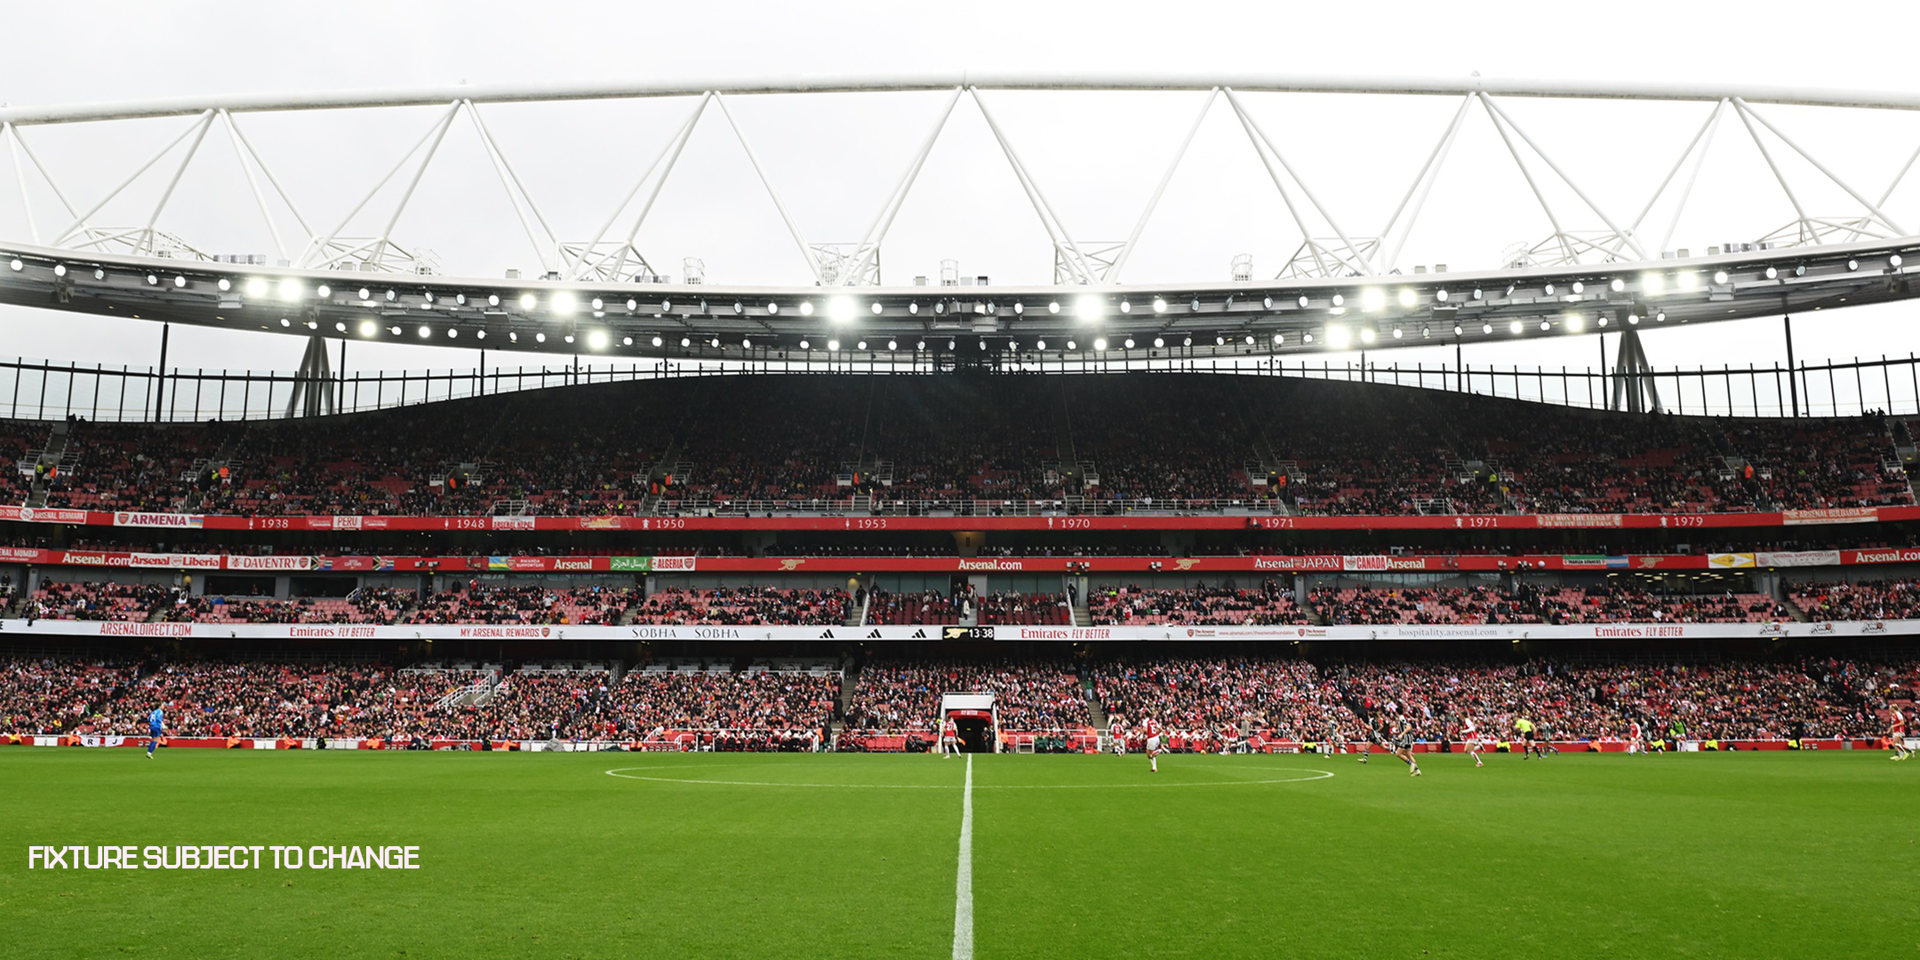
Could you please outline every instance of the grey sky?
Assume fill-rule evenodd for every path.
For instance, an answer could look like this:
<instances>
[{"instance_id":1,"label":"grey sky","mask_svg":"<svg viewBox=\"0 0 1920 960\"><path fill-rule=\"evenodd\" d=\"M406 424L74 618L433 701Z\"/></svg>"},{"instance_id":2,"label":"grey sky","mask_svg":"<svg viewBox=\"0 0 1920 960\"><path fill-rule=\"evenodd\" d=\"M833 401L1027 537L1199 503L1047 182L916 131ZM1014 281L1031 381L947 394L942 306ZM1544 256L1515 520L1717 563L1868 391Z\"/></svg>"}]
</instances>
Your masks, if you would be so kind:
<instances>
[{"instance_id":1,"label":"grey sky","mask_svg":"<svg viewBox=\"0 0 1920 960\"><path fill-rule=\"evenodd\" d=\"M1365 15L1336 5L1112 3L535 5L523 3L338 3L316 7L249 3L31 5L5 11L16 44L0 62L0 101L23 106L203 95L533 82L978 71L1263 72L1696 81L1906 90L1915 13L1895 4L1862 19L1798 16L1785 7L1368 4ZM988 102L1077 241L1124 239L1205 95L988 94ZM932 124L942 94L734 99L732 110L809 241L856 240ZM1048 241L974 107L964 102L945 130L883 250L889 284L937 273L942 257L1004 283L1050 280ZM1216 103L1134 255L1126 280L1225 279L1232 254L1253 253L1256 277L1272 277L1301 239L1226 104ZM1449 98L1249 97L1249 106L1351 234L1375 234L1458 104ZM590 235L687 112L688 101L486 107L487 123L563 240ZM723 118L709 109L637 241L659 271L679 276L683 256L703 257L711 282L807 283L811 277ZM1614 217L1631 218L1706 115L1707 105L1509 101L1508 109ZM317 230L330 228L433 119L433 108L366 114L294 114L240 120ZM1483 113L1471 116L1400 263L1489 268L1507 243L1542 240L1550 229ZM469 123L454 128L394 236L437 252L450 273L489 276L539 266ZM1790 221L1792 209L1739 124L1725 121L1672 247L1757 237ZM215 253L270 252L270 240L222 134L212 134L158 224ZM1877 195L1920 141L1920 115L1776 109L1766 111L1844 177ZM189 123L180 119L27 131L76 205L89 205ZM159 335L152 326L12 309L0 314L8 355L151 364ZM1781 353L1777 321L1654 332L1646 340L1656 366L1771 361ZM1920 350L1906 324L1910 308L1892 307L1797 322L1802 359ZM299 356L296 339L185 328L174 333L174 362L284 370ZM1588 365L1599 356L1593 337L1473 348L1470 362ZM356 344L351 366L470 367L473 352ZM1788 167L1811 215L1855 214L1859 207L1808 169ZM137 223L150 213L165 179L152 173L95 221ZM0 154L0 238L26 235L10 162ZM1600 228L1568 191L1553 185L1547 198L1571 229ZM1895 193L1889 212L1920 230L1920 176ZM61 228L49 194L34 183L29 196L42 231ZM398 195L389 189L346 233L374 231Z\"/></svg>"}]
</instances>

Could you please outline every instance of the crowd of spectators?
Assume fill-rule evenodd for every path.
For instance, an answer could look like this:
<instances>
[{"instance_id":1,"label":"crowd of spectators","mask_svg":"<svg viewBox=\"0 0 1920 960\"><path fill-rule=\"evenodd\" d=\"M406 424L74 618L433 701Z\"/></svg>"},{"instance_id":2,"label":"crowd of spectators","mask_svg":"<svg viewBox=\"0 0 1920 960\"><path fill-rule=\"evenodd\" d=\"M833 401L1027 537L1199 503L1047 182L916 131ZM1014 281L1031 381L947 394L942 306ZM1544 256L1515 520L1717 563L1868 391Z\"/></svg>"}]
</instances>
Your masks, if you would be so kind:
<instances>
[{"instance_id":1,"label":"crowd of spectators","mask_svg":"<svg viewBox=\"0 0 1920 960\"><path fill-rule=\"evenodd\" d=\"M1151 719L1189 739L1231 727L1242 734L1306 742L1357 742L1406 720L1422 739L1510 738L1523 716L1554 740L1620 740L1636 723L1652 737L1673 729L1694 740L1880 736L1889 704L1910 704L1920 683L1920 659L1727 660L1690 663L1629 660L1572 664L1550 661L1332 661L1243 656L1144 658L1073 663L1051 660L875 659L860 670L843 719L849 735L870 739L878 733L930 734L947 693L992 692L1001 730L1069 736L1088 730L1097 707L1106 720L1128 727ZM0 733L59 733L142 736L153 707L166 710L169 737L364 737L390 740L610 740L720 749L778 749L819 744L843 693L840 671L662 667L629 671L616 683L607 665L529 666L500 678L489 668L392 668L368 661L147 661L0 656Z\"/></svg>"},{"instance_id":2,"label":"crowd of spectators","mask_svg":"<svg viewBox=\"0 0 1920 960\"><path fill-rule=\"evenodd\" d=\"M742 587L695 589L671 587L657 591L635 606L631 622L650 624L689 624L747 626L770 625L828 626L845 624L851 609L851 599L844 590L790 589L771 587Z\"/></svg>"},{"instance_id":3,"label":"crowd of spectators","mask_svg":"<svg viewBox=\"0 0 1920 960\"><path fill-rule=\"evenodd\" d=\"M1811 619L1818 621L1912 619L1920 616L1920 580L1898 578L1847 582L1793 584L1788 590L1788 595L1795 605Z\"/></svg>"},{"instance_id":4,"label":"crowd of spectators","mask_svg":"<svg viewBox=\"0 0 1920 960\"><path fill-rule=\"evenodd\" d=\"M1470 587L1434 588L1393 588L1371 587L1349 588L1320 587L1312 591L1309 602L1332 624L1502 624L1543 622L1534 604L1493 587L1482 585Z\"/></svg>"},{"instance_id":5,"label":"crowd of spectators","mask_svg":"<svg viewBox=\"0 0 1920 960\"><path fill-rule=\"evenodd\" d=\"M460 623L510 625L609 625L624 622L625 615L641 601L638 588L580 587L566 589L535 586L496 586L477 583L420 599L418 607L400 616L396 622L412 624L437 624Z\"/></svg>"},{"instance_id":6,"label":"crowd of spectators","mask_svg":"<svg viewBox=\"0 0 1920 960\"><path fill-rule=\"evenodd\" d=\"M1618 414L1369 385L1196 374L1129 374L1064 378L966 376L845 378L765 375L595 385L301 421L156 425L74 423L68 449L75 461L49 481L49 506L201 513L474 515L501 512L589 516L637 513L651 497L664 512L695 512L751 502L815 500L847 509L849 498L872 498L887 510L909 501L1041 502L1101 512L1121 503L1273 500L1306 514L1699 511L1860 506L1913 503L1885 416L1784 421ZM43 423L0 432L0 462L13 464L45 441ZM0 469L0 499L20 503L30 479ZM650 411L648 416L605 417L615 406ZM1270 486L1248 468L1281 474Z\"/></svg>"},{"instance_id":7,"label":"crowd of spectators","mask_svg":"<svg viewBox=\"0 0 1920 960\"><path fill-rule=\"evenodd\" d=\"M1077 671L1066 663L1048 660L1021 662L1009 660L982 661L877 659L861 668L845 718L848 729L929 732L941 716L942 695L949 693L993 693L1001 729L1030 731L1066 731L1086 728L1091 720Z\"/></svg>"},{"instance_id":8,"label":"crowd of spectators","mask_svg":"<svg viewBox=\"0 0 1920 960\"><path fill-rule=\"evenodd\" d=\"M154 584L130 584L90 581L69 582L45 581L27 600L22 616L29 619L144 622L156 610L170 605L178 594L177 590Z\"/></svg>"},{"instance_id":9,"label":"crowd of spectators","mask_svg":"<svg viewBox=\"0 0 1920 960\"><path fill-rule=\"evenodd\" d=\"M1131 625L1244 625L1261 626L1306 624L1312 622L1308 612L1295 603L1290 588L1268 577L1260 590L1240 589L1230 585L1208 587L1203 584L1183 589L1162 589L1106 585L1096 587L1089 598L1089 616L1093 626Z\"/></svg>"}]
</instances>

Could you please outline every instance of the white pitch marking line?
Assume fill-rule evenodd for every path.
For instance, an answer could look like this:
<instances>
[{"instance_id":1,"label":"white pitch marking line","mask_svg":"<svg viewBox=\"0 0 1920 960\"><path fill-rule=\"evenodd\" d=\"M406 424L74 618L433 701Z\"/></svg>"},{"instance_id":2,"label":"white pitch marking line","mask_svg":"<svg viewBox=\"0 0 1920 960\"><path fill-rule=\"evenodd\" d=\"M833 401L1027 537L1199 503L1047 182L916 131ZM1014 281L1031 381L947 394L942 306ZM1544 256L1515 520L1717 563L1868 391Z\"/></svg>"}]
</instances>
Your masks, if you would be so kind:
<instances>
[{"instance_id":1,"label":"white pitch marking line","mask_svg":"<svg viewBox=\"0 0 1920 960\"><path fill-rule=\"evenodd\" d=\"M973 817L972 798L973 788L972 757L968 754L959 842L956 887L956 906L952 960L973 960L974 952L971 842Z\"/></svg>"}]
</instances>

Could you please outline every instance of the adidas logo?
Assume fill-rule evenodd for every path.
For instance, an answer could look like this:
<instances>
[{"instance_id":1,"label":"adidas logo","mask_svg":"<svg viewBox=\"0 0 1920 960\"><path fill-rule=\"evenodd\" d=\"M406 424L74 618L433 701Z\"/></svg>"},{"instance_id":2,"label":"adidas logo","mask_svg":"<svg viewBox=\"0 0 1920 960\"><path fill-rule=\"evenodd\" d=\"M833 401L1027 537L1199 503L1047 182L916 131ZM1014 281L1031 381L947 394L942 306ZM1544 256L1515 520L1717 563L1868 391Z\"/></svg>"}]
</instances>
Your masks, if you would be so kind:
<instances>
[{"instance_id":1,"label":"adidas logo","mask_svg":"<svg viewBox=\"0 0 1920 960\"><path fill-rule=\"evenodd\" d=\"M835 636L832 630L829 629L824 631L820 636L819 639L835 639Z\"/></svg>"},{"instance_id":2,"label":"adidas logo","mask_svg":"<svg viewBox=\"0 0 1920 960\"><path fill-rule=\"evenodd\" d=\"M881 632L876 628L870 632L867 636L868 639L880 639L882 636Z\"/></svg>"},{"instance_id":3,"label":"adidas logo","mask_svg":"<svg viewBox=\"0 0 1920 960\"><path fill-rule=\"evenodd\" d=\"M911 638L918 639L926 639L926 634L924 629L917 629Z\"/></svg>"}]
</instances>

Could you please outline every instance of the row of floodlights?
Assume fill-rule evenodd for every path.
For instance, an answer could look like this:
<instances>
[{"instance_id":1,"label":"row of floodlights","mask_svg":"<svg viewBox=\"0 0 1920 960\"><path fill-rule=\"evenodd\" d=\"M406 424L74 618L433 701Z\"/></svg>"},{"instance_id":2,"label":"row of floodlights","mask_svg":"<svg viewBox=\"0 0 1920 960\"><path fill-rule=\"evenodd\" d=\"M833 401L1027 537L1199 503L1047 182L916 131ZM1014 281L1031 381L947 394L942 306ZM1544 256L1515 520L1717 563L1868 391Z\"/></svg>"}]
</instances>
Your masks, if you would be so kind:
<instances>
[{"instance_id":1,"label":"row of floodlights","mask_svg":"<svg viewBox=\"0 0 1920 960\"><path fill-rule=\"evenodd\" d=\"M1698 292L1703 281L1699 273L1681 270L1670 275L1651 270L1639 276L1639 293L1646 297ZM305 300L307 287L296 277L281 278L277 283L256 276L242 281L244 295L258 301L274 296L288 304ZM1080 320L1096 320L1109 315L1109 300L1099 294L1083 293L1064 306L1059 299L1050 299L1044 307L1051 316L1068 309ZM826 299L826 314L834 321L849 322L859 315L860 306L852 296L838 295ZM1469 292L1439 288L1432 293L1435 303L1448 306L1485 300L1488 291L1477 286ZM552 314L566 316L578 313L583 305L575 292L561 290L551 294L547 304ZM1384 286L1362 286L1359 307L1365 313L1385 310L1389 294ZM1565 286L1565 294L1555 282L1542 285L1543 295L1577 303L1585 297L1587 285L1578 279ZM379 292L360 286L356 299L365 306L400 302L405 295L392 287ZM470 304L466 293L443 294L423 290L418 296L429 306L450 300L459 307ZM166 280L159 273L146 273L146 284L155 287L168 283L179 290L190 287L190 280L179 273ZM1413 288L1401 287L1393 297L1403 310L1419 307L1421 297ZM1348 305L1344 293L1333 293L1327 302L1332 315L1345 314ZM519 308L530 311L540 307L539 297L527 291L516 298ZM994 316L1001 311L996 301L975 302L974 313ZM1716 270L1711 276L1712 286L1726 287L1733 281L1727 270ZM1614 276L1603 283L1613 294L1627 291L1626 279ZM1170 309L1166 297L1154 297L1146 307L1158 315ZM816 314L813 300L800 300L795 308L802 317ZM597 315L607 310L607 300L595 296L586 302ZM1136 309L1130 299L1122 298L1116 305L1120 314L1131 314ZM235 281L222 277L214 282L221 293L232 292ZM324 282L313 290L320 299L330 299L335 292ZM1761 272L1766 280L1778 280L1782 271L1770 264ZM499 292L484 295L485 305L496 308L503 303ZM782 306L771 299L762 307L767 315L780 315ZM629 296L623 303L629 313L641 312L641 302ZM730 306L736 316L754 309L737 299ZM1896 252L1885 259L1889 268L1899 269L1904 259ZM933 302L932 312L945 315L949 308L945 299ZM13 256L7 265L15 272L24 270L24 260ZM1026 313L1024 301L1014 301L1010 307L1015 316ZM64 279L70 272L65 264L55 264L53 274ZM868 310L877 316L885 310L878 300L867 303ZM1198 313L1204 305L1197 295L1187 303L1190 310ZM1303 294L1296 302L1301 309L1311 308L1313 298ZM1260 299L1263 308L1272 310L1276 301L1270 293ZM659 302L659 313L673 313L673 300ZM1862 263L1856 257L1845 262L1849 271L1857 271ZM909 301L907 313L917 315L921 309L919 301ZM105 269L97 267L92 272L95 280L105 280ZM1790 268L1795 277L1806 275L1804 264ZM699 313L711 312L707 300L698 301ZM1510 299L1520 288L1508 284L1504 294ZM1224 302L1230 310L1237 302L1231 295Z\"/></svg>"}]
</instances>

